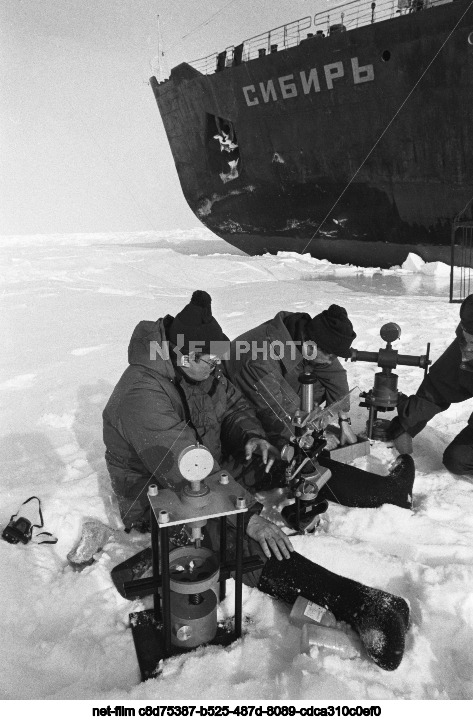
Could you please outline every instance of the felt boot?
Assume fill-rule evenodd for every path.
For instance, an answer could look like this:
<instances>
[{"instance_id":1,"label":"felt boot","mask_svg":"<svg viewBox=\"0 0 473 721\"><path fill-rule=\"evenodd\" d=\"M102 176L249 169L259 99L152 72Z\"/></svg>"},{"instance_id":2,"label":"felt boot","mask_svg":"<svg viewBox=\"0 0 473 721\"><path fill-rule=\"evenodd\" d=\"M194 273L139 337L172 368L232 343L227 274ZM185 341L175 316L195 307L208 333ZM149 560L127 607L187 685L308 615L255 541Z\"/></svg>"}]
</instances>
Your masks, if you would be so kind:
<instances>
[{"instance_id":1,"label":"felt boot","mask_svg":"<svg viewBox=\"0 0 473 721\"><path fill-rule=\"evenodd\" d=\"M319 459L322 466L329 468L332 472L332 477L322 488L317 497L317 501L327 500L351 507L358 507L375 508L387 503L408 509L412 509L412 492L415 476L415 466L412 457L407 454L401 454L396 460L388 475L382 476L336 461L324 456Z\"/></svg>"},{"instance_id":2,"label":"felt boot","mask_svg":"<svg viewBox=\"0 0 473 721\"><path fill-rule=\"evenodd\" d=\"M258 586L259 590L269 594L289 604L294 604L298 596L302 596L330 610L338 621L343 621L351 625L358 633L369 657L384 670L395 670L401 662L404 651L406 631L409 623L409 608L407 602L402 598L378 589L372 588L350 579L338 575L293 552L290 558L279 561L273 557L267 561L263 569Z\"/></svg>"}]
</instances>

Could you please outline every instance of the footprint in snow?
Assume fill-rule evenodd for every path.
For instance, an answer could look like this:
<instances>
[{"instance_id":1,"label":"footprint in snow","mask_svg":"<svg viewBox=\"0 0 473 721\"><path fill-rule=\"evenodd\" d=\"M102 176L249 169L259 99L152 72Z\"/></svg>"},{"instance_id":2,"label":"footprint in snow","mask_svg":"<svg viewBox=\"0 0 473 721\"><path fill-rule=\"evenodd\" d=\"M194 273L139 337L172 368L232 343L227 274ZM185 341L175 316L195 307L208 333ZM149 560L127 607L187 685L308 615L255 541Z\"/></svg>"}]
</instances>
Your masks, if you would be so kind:
<instances>
[{"instance_id":1,"label":"footprint in snow","mask_svg":"<svg viewBox=\"0 0 473 721\"><path fill-rule=\"evenodd\" d=\"M21 390L29 388L34 385L34 379L36 378L36 374L26 374L22 375L16 376L15 377L1 383L0 384L0 390Z\"/></svg>"},{"instance_id":2,"label":"footprint in snow","mask_svg":"<svg viewBox=\"0 0 473 721\"><path fill-rule=\"evenodd\" d=\"M77 356L82 356L86 355L90 353L99 351L107 347L108 344L102 344L97 346L80 348L75 349L71 351L71 354Z\"/></svg>"}]
</instances>

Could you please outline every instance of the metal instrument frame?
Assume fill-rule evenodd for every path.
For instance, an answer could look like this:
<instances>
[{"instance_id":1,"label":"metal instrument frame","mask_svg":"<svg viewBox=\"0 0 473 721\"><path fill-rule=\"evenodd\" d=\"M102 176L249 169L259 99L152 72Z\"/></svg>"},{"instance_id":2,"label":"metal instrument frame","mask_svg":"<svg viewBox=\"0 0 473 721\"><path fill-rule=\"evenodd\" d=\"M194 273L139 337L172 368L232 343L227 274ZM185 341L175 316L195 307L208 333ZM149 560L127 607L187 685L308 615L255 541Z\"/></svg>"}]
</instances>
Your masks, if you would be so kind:
<instances>
[{"instance_id":1,"label":"metal instrument frame","mask_svg":"<svg viewBox=\"0 0 473 721\"><path fill-rule=\"evenodd\" d=\"M208 644L228 646L242 635L242 592L243 574L261 568L264 563L258 556L243 557L244 521L251 495L228 474L228 483L221 484L219 471L206 478L205 482L210 490L206 507L198 508L188 503L173 491L167 489L148 494L151 510L151 539L153 578L126 583L127 591L131 592L134 585L139 586L146 584L153 596L153 608L147 611L129 614L135 647L143 681L159 675L161 662L165 659L195 649L173 646L171 640L170 535L170 530L178 525L220 518L219 549L219 601L225 600L226 592L226 581L233 573L235 580L235 609L233 630L219 626L216 637ZM236 515L236 555L234 561L228 562L226 555L227 519Z\"/></svg>"}]
</instances>

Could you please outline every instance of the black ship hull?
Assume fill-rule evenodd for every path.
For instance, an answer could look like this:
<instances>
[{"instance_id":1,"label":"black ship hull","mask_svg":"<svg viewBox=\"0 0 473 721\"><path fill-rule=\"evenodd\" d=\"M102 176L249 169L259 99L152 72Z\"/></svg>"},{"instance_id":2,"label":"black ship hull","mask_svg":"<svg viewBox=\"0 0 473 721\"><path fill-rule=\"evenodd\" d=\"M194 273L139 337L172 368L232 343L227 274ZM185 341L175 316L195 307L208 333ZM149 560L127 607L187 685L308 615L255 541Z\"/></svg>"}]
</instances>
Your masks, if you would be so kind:
<instances>
[{"instance_id":1,"label":"black ship hull","mask_svg":"<svg viewBox=\"0 0 473 721\"><path fill-rule=\"evenodd\" d=\"M160 84L153 77L152 85L168 137L185 198L197 217L216 234L250 254L281 251L309 252L314 256L336 262L388 266L402 262L411 250L427 260L449 261L452 222L473 197L473 11L468 0L458 1L325 37L311 37L290 48L204 76L186 63L173 69L170 79Z\"/></svg>"}]
</instances>

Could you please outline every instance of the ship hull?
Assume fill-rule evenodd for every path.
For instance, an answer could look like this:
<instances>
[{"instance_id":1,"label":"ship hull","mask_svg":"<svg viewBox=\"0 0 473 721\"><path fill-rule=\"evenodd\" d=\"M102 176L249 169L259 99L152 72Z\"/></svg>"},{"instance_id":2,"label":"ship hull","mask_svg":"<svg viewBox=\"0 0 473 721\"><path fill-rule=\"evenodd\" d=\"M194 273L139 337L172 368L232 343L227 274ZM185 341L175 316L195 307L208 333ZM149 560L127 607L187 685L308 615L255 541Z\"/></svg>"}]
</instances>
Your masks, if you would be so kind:
<instances>
[{"instance_id":1,"label":"ship hull","mask_svg":"<svg viewBox=\"0 0 473 721\"><path fill-rule=\"evenodd\" d=\"M347 239L340 237L328 239L320 238L309 239L292 236L275 236L259 234L255 235L248 233L219 234L221 238L239 249L250 255L276 254L282 252L308 253L318 259L324 259L337 264L349 264L364 267L372 267L391 268L397 265L402 265L409 253L415 253L426 262L439 261L450 265L452 257L452 250L450 244L446 245L418 243L401 243L359 240L351 238ZM454 262L459 265L465 264L464 251L459 246L454 248Z\"/></svg>"},{"instance_id":2,"label":"ship hull","mask_svg":"<svg viewBox=\"0 0 473 721\"><path fill-rule=\"evenodd\" d=\"M452 222L473 196L473 10L462 0L453 3L322 38L310 38L299 45L204 77L186 63L172 70L170 81L152 84L186 200L198 218L216 234L248 253L287 251L305 252L334 261L387 267L401 262L412 249L426 260L448 261ZM230 150L221 143L223 123L233 142Z\"/></svg>"}]
</instances>

